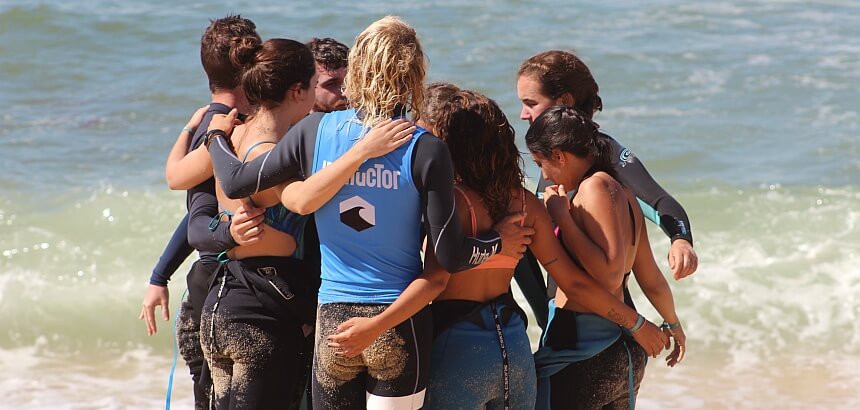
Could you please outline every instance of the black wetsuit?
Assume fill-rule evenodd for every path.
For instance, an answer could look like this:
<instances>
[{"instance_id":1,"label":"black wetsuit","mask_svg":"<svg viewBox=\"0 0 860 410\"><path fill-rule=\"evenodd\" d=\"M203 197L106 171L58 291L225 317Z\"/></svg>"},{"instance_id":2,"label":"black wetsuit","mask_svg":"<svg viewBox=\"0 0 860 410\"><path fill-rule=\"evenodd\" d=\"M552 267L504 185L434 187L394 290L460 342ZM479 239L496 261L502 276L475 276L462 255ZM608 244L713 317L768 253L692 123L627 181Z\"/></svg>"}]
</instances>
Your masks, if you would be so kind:
<instances>
[{"instance_id":1,"label":"black wetsuit","mask_svg":"<svg viewBox=\"0 0 860 410\"><path fill-rule=\"evenodd\" d=\"M209 230L209 222L218 212L215 194L214 177L187 191L186 202L188 213L178 225L154 269L150 280L150 284L166 287L170 278L184 261L196 248L199 252L199 259L193 264L186 277L188 292L188 300L182 302L177 322L177 344L192 376L196 409L207 409L209 405L208 395L210 383L199 339L200 320L201 310L218 263L216 259L219 253L236 245L229 231L229 224L223 224L214 230ZM225 105L213 102L193 136L187 152L191 152L203 143L203 137L214 114L227 114L231 108Z\"/></svg>"},{"instance_id":2,"label":"black wetsuit","mask_svg":"<svg viewBox=\"0 0 860 410\"><path fill-rule=\"evenodd\" d=\"M380 356L381 362L377 363L371 360L354 363L324 353L324 337L332 333L338 322L352 316L365 316L379 313L387 304L352 304L331 302L319 308L320 321L318 325L317 344L316 377L312 378L314 403L325 408L364 408L365 392L374 400L397 400L413 395L415 402L421 403L429 367L418 365L429 360L432 324L426 309L405 322L409 326L400 326L385 333L395 340L410 340L410 351L402 353L405 361L394 374L379 378L375 371L385 367L385 361L396 359L395 355ZM448 270L454 272L474 267L499 251L501 243L497 233L492 232L482 239L464 237L458 218L454 218L453 171L450 154L442 141L429 134L423 134L415 141L411 156L411 180L420 198L414 202L420 206L429 243L437 244L436 254L440 264ZM244 165L230 150L221 136L209 146L216 174L225 192L229 197L243 197L295 177L306 179L311 175L322 114L315 113L307 117L291 129L288 133L270 152ZM336 361L336 367L346 372L338 376L327 373L333 366L321 366L330 359ZM393 236L384 238L395 248L406 239ZM380 337L374 345L385 344L385 337ZM409 382L400 387L399 380L408 378ZM373 348L364 353L375 358ZM344 377L337 383L331 382L333 377ZM345 310L337 316L331 312ZM365 184L356 178L356 185ZM356 253L361 245L356 242ZM373 246L386 246L383 242ZM418 221L402 221L413 224ZM321 233L323 224L319 221Z\"/></svg>"},{"instance_id":3,"label":"black wetsuit","mask_svg":"<svg viewBox=\"0 0 860 410\"><path fill-rule=\"evenodd\" d=\"M681 205L656 182L638 158L634 154L611 137L605 134L600 134L609 141L612 148L611 156L615 171L620 182L631 190L638 199L644 215L659 225L670 240L683 239L693 243L689 218ZM539 327L545 328L548 313L546 300L555 296L556 286L550 277L544 282L543 275L534 255L528 250L515 270L515 278L535 314ZM552 185L553 182L540 178L536 192L541 198L546 186ZM634 308L632 300L625 286L625 303Z\"/></svg>"}]
</instances>

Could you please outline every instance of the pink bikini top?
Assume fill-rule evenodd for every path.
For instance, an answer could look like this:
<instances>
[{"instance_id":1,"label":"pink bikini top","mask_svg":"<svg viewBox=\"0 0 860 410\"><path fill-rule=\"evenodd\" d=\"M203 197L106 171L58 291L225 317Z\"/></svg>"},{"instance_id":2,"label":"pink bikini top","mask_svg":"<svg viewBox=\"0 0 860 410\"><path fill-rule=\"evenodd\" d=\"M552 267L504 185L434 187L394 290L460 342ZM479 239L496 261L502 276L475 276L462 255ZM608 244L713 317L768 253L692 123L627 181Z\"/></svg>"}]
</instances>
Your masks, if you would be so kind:
<instances>
[{"instance_id":1,"label":"pink bikini top","mask_svg":"<svg viewBox=\"0 0 860 410\"><path fill-rule=\"evenodd\" d=\"M501 254L497 254L492 256L483 263L464 272L476 270L493 269L514 269L519 262L520 259ZM474 208L468 196L461 188L456 185L454 185L455 190L461 194L465 201L469 210L471 221L471 235L477 235L477 222ZM523 191L523 212L525 212L525 196Z\"/></svg>"}]
</instances>

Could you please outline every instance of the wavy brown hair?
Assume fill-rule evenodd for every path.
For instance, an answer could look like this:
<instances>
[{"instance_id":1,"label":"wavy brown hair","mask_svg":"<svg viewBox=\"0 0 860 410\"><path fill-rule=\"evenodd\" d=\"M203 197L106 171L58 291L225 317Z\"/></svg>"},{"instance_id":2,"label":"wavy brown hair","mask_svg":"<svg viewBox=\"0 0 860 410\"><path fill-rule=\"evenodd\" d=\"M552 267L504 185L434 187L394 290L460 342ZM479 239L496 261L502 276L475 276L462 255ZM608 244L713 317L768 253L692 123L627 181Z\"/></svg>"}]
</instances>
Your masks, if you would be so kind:
<instances>
[{"instance_id":1,"label":"wavy brown hair","mask_svg":"<svg viewBox=\"0 0 860 410\"><path fill-rule=\"evenodd\" d=\"M452 83L442 82L435 82L428 85L425 89L425 98L422 113L423 121L431 132L435 134L436 132L434 129L438 120L438 115L440 108L444 107L455 93L461 90L458 86Z\"/></svg>"},{"instance_id":2,"label":"wavy brown hair","mask_svg":"<svg viewBox=\"0 0 860 410\"><path fill-rule=\"evenodd\" d=\"M363 121L366 126L370 127L397 114L401 107L410 110L413 122L421 119L424 97L424 82L426 74L426 63L421 45L414 29L398 17L388 16L373 23L357 36L354 45L349 52L347 73L344 81L347 97L352 107L365 112Z\"/></svg>"},{"instance_id":3,"label":"wavy brown hair","mask_svg":"<svg viewBox=\"0 0 860 410\"><path fill-rule=\"evenodd\" d=\"M460 90L452 95L448 103L439 107L436 127L438 134L447 144L452 157L457 181L479 194L495 222L507 215L512 198L512 190L522 187L524 176L522 169L523 162L515 143L515 131L495 101L479 93L468 90Z\"/></svg>"}]
</instances>

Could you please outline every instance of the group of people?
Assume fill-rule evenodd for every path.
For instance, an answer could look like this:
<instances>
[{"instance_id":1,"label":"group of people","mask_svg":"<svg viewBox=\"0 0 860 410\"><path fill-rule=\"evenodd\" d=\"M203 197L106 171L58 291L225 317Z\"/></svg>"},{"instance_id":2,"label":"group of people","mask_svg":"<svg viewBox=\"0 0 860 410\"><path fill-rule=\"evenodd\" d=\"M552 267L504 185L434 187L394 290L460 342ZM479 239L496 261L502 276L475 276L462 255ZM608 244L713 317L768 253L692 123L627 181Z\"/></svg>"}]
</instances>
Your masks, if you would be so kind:
<instances>
[{"instance_id":1,"label":"group of people","mask_svg":"<svg viewBox=\"0 0 860 410\"><path fill-rule=\"evenodd\" d=\"M538 196L524 188L523 163L510 124L497 103L483 94L448 83L426 84L426 60L415 30L398 17L383 17L358 34L351 49L331 38L313 39L307 44L279 38L262 41L250 19L230 16L213 21L201 37L201 61L209 80L212 103L196 111L181 132L168 157L166 171L169 188L187 191L188 216L180 223L152 275L141 313L150 334L156 333L155 306L168 320L167 280L194 248L201 254L187 275L189 298L181 304L177 325L177 344L192 373L196 408L438 409L633 408L646 360L670 348L666 361L672 367L684 358L685 338L668 284L654 261L644 221L648 215L672 238L669 261L677 280L697 270L689 222L683 208L655 182L632 153L600 130L591 117L602 108L597 84L585 64L570 52L548 50L524 61L517 75L517 92L523 106L520 118L531 123L525 142L543 177ZM529 290L529 303L544 330L537 353L532 353L526 331L527 316L511 295L513 277ZM665 321L659 327L637 313L626 288L630 272ZM536 262L549 274L547 285Z\"/></svg>"}]
</instances>

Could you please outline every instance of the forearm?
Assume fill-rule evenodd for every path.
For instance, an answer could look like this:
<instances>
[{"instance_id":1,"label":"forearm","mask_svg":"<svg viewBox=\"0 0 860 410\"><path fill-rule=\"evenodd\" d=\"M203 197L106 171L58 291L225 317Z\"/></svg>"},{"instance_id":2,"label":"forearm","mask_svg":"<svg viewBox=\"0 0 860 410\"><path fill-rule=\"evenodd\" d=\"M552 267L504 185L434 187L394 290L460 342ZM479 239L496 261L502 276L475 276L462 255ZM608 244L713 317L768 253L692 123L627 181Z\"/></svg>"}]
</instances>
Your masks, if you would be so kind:
<instances>
[{"instance_id":1,"label":"forearm","mask_svg":"<svg viewBox=\"0 0 860 410\"><path fill-rule=\"evenodd\" d=\"M230 225L229 221L220 222L212 220L217 216L219 212L216 196L210 191L214 191L214 182L210 181L189 191L189 217L187 229L188 243L196 249L209 252L221 252L233 248L236 244L229 231ZM205 185L209 184L211 188Z\"/></svg>"},{"instance_id":2,"label":"forearm","mask_svg":"<svg viewBox=\"0 0 860 410\"><path fill-rule=\"evenodd\" d=\"M631 190L640 202L644 215L658 225L671 240L684 239L693 244L690 220L681 204L657 183L638 158L634 157L623 167L615 167L620 181Z\"/></svg>"},{"instance_id":3,"label":"forearm","mask_svg":"<svg viewBox=\"0 0 860 410\"><path fill-rule=\"evenodd\" d=\"M305 215L315 212L332 198L355 173L366 159L360 154L351 149L331 164L314 173L305 180L289 183L281 193L281 202L289 209L294 212Z\"/></svg>"},{"instance_id":4,"label":"forearm","mask_svg":"<svg viewBox=\"0 0 860 410\"><path fill-rule=\"evenodd\" d=\"M666 322L671 323L678 323L678 317L675 309L674 298L668 283L664 279L663 286L658 286L647 288L641 288L644 294L652 305Z\"/></svg>"},{"instance_id":5,"label":"forearm","mask_svg":"<svg viewBox=\"0 0 860 410\"><path fill-rule=\"evenodd\" d=\"M188 215L186 215L178 225L153 270L149 283L153 285L166 286L172 275L184 261L194 250L186 241Z\"/></svg>"},{"instance_id":6,"label":"forearm","mask_svg":"<svg viewBox=\"0 0 860 410\"><path fill-rule=\"evenodd\" d=\"M376 327L384 331L393 328L416 314L429 304L433 300L445 289L448 273L443 271L424 272L411 282L397 299L382 312L373 318Z\"/></svg>"}]
</instances>

